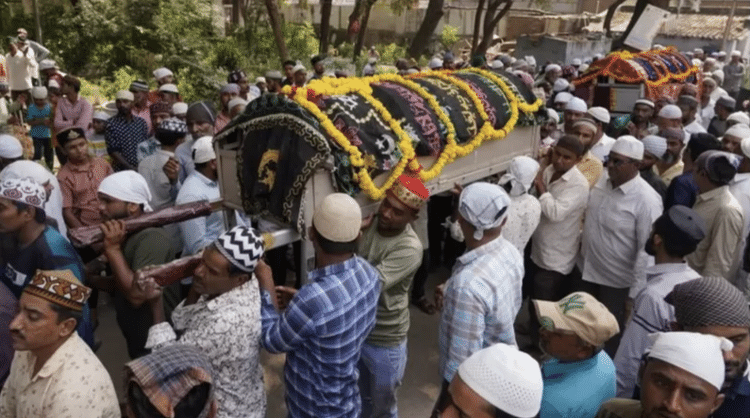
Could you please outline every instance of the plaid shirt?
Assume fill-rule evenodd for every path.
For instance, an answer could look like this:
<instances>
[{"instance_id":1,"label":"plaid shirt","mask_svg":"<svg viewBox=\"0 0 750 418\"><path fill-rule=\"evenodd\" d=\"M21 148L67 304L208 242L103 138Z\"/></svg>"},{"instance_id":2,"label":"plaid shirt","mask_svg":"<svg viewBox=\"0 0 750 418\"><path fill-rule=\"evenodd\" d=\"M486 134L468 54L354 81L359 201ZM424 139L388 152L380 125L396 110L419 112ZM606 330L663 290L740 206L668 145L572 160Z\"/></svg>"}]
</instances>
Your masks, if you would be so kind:
<instances>
[{"instance_id":1,"label":"plaid shirt","mask_svg":"<svg viewBox=\"0 0 750 418\"><path fill-rule=\"evenodd\" d=\"M355 256L344 262L309 272L309 283L301 288L281 315L275 310L269 293L264 291L261 310L263 331L261 341L265 349L273 353L287 352L285 368L286 402L290 417L330 418L341 417L356 417L360 415L361 404L357 383L359 374L357 367L363 342L374 326L381 287L378 271L362 258Z\"/></svg>"},{"instance_id":2,"label":"plaid shirt","mask_svg":"<svg viewBox=\"0 0 750 418\"><path fill-rule=\"evenodd\" d=\"M459 257L444 290L444 302L439 332L440 354L440 369L442 377L447 381L451 381L460 364L473 353L496 343L515 345L514 320L521 306L521 283L524 273L523 261L520 253L511 243L501 236L492 241L466 253Z\"/></svg>"}]
</instances>

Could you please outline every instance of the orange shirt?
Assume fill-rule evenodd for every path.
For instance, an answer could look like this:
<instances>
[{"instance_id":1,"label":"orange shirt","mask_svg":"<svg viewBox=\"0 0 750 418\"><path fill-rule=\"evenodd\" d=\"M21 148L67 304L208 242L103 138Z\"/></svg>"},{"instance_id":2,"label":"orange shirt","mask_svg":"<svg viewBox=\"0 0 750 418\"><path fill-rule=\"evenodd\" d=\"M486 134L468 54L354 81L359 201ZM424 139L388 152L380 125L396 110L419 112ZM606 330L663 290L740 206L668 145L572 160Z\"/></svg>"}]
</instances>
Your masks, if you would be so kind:
<instances>
[{"instance_id":1,"label":"orange shirt","mask_svg":"<svg viewBox=\"0 0 750 418\"><path fill-rule=\"evenodd\" d=\"M84 225L95 225L101 223L97 193L99 185L105 177L113 173L112 166L100 157L91 157L90 162L82 165L74 165L69 161L61 167L57 176L60 186L63 199L63 208L72 208L74 216Z\"/></svg>"}]
</instances>

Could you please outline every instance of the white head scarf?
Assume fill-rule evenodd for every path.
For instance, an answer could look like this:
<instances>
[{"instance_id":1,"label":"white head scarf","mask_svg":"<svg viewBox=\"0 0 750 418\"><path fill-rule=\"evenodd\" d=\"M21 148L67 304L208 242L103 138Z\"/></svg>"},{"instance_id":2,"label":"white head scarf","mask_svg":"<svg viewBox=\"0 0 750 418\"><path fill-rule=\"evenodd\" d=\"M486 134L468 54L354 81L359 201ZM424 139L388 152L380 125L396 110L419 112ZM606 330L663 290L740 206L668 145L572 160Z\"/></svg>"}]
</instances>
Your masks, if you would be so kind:
<instances>
[{"instance_id":1,"label":"white head scarf","mask_svg":"<svg viewBox=\"0 0 750 418\"><path fill-rule=\"evenodd\" d=\"M144 212L154 211L149 204L152 198L147 182L141 174L131 170L127 170L112 174L103 179L98 188L98 192L105 194L119 200L131 203L142 204Z\"/></svg>"},{"instance_id":2,"label":"white head scarf","mask_svg":"<svg viewBox=\"0 0 750 418\"><path fill-rule=\"evenodd\" d=\"M528 192L532 186L535 177L539 169L539 163L535 160L526 156L519 156L512 160L509 167L508 172L501 177L498 184L502 186L511 183L510 197L516 197L522 195Z\"/></svg>"},{"instance_id":3,"label":"white head scarf","mask_svg":"<svg viewBox=\"0 0 750 418\"><path fill-rule=\"evenodd\" d=\"M459 199L459 214L476 229L472 237L477 240L481 240L483 236L484 230L495 228L501 225L507 214L507 210L511 202L510 198L506 192L499 186L494 184L483 182L478 182L470 185L463 189Z\"/></svg>"}]
</instances>

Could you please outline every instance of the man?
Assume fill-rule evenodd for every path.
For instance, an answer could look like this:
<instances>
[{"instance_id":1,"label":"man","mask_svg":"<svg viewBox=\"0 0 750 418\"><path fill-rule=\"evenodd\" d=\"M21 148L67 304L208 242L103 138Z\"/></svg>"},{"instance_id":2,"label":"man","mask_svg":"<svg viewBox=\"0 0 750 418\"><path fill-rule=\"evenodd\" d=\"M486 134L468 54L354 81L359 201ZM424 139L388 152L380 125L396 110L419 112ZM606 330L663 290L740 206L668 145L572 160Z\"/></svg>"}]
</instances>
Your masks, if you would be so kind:
<instances>
[{"instance_id":1,"label":"man","mask_svg":"<svg viewBox=\"0 0 750 418\"><path fill-rule=\"evenodd\" d=\"M139 164L138 171L145 179L151 192L152 198L149 203L154 210L158 210L168 207L174 206L176 197L181 185L179 179L180 163L174 152L177 147L184 139L187 134L187 124L175 118L168 118L155 125L155 139L160 144L160 148L156 150L154 154L147 157Z\"/></svg>"},{"instance_id":2,"label":"man","mask_svg":"<svg viewBox=\"0 0 750 418\"><path fill-rule=\"evenodd\" d=\"M347 194L334 193L325 197L313 213L312 225L307 232L314 246L316 269L309 273L308 281L291 299L283 313L275 309L276 292L271 271L263 262L259 263L256 273L261 290L262 337L260 342L266 350L272 353L287 352L284 374L286 386L286 405L290 417L359 417L361 407L357 384L358 374L357 365L363 343L375 325L378 299L381 293L380 277L377 270L355 254L361 231L361 211L356 201Z\"/></svg>"},{"instance_id":3,"label":"man","mask_svg":"<svg viewBox=\"0 0 750 418\"><path fill-rule=\"evenodd\" d=\"M284 72L285 77L281 85L283 86L292 85L294 82L294 69L297 64L297 62L293 60L285 60L282 64Z\"/></svg>"},{"instance_id":4,"label":"man","mask_svg":"<svg viewBox=\"0 0 750 418\"><path fill-rule=\"evenodd\" d=\"M0 134L0 171L12 163L23 159L23 147L18 139L10 135L4 134Z\"/></svg>"},{"instance_id":5,"label":"man","mask_svg":"<svg viewBox=\"0 0 750 418\"><path fill-rule=\"evenodd\" d=\"M617 317L621 330L628 315L628 304L645 284L645 270L649 261L644 249L652 224L662 212L662 202L660 197L639 175L639 167L643 158L643 143L631 136L624 136L617 139L610 152L606 174L591 191L585 215L582 244L582 253L584 260L581 279L578 285L578 289L591 294L604 304ZM617 336L607 341L606 350L613 357L620 340Z\"/></svg>"},{"instance_id":6,"label":"man","mask_svg":"<svg viewBox=\"0 0 750 418\"><path fill-rule=\"evenodd\" d=\"M129 91L122 90L117 93L116 98L116 104L118 113L108 121L105 136L109 154L113 161L114 167L116 171L137 169L138 162L137 157L137 145L148 139L149 128L146 121L140 117L134 116L131 110L133 105L134 98L134 94Z\"/></svg>"},{"instance_id":7,"label":"man","mask_svg":"<svg viewBox=\"0 0 750 418\"><path fill-rule=\"evenodd\" d=\"M585 150L584 154L577 163L577 167L587 180L589 184L589 188L593 188L599 180L603 171L603 165L601 160L594 156L591 152L591 147L597 131L597 125L591 118L583 117L576 121L573 125L572 134L578 137Z\"/></svg>"},{"instance_id":8,"label":"man","mask_svg":"<svg viewBox=\"0 0 750 418\"><path fill-rule=\"evenodd\" d=\"M638 369L642 356L650 346L648 335L654 332L665 332L671 330L671 324L674 320L674 308L663 300L676 285L701 277L685 263L685 256L692 253L706 234L705 223L696 212L684 206L677 205L670 208L654 222L651 234L645 248L647 253L655 258L655 265L646 269L646 286L635 298L632 316L625 329L615 359L617 374L617 396L630 399L634 393Z\"/></svg>"},{"instance_id":9,"label":"man","mask_svg":"<svg viewBox=\"0 0 750 418\"><path fill-rule=\"evenodd\" d=\"M93 156L103 158L108 158L105 135L107 123L111 116L107 113L102 111L98 111L93 114L92 125L92 137L88 138L90 148L90 152Z\"/></svg>"},{"instance_id":10,"label":"man","mask_svg":"<svg viewBox=\"0 0 750 418\"><path fill-rule=\"evenodd\" d=\"M66 225L72 228L101 224L101 217L97 195L98 186L104 178L113 173L112 168L104 159L90 155L88 151L89 145L83 130L79 128L70 128L57 133L57 142L63 149L68 157L67 162L59 169L58 177L63 198L63 214Z\"/></svg>"},{"instance_id":11,"label":"man","mask_svg":"<svg viewBox=\"0 0 750 418\"><path fill-rule=\"evenodd\" d=\"M733 50L731 53L731 61L725 65L724 64L723 71L725 76L723 86L722 86L727 92L727 94L733 98L737 99L744 74L745 70L745 66L741 62L741 53L737 50Z\"/></svg>"},{"instance_id":12,"label":"man","mask_svg":"<svg viewBox=\"0 0 750 418\"><path fill-rule=\"evenodd\" d=\"M246 73L242 69L238 69L229 73L227 80L227 85L234 84L238 86L239 92L237 97L239 97L247 101L253 99L255 95L250 95L250 89L251 87Z\"/></svg>"},{"instance_id":13,"label":"man","mask_svg":"<svg viewBox=\"0 0 750 418\"><path fill-rule=\"evenodd\" d=\"M743 124L737 124L728 128L721 139L722 147L724 151L742 156L741 143L743 139L750 137L750 127Z\"/></svg>"},{"instance_id":14,"label":"man","mask_svg":"<svg viewBox=\"0 0 750 418\"><path fill-rule=\"evenodd\" d=\"M663 136L666 141L666 152L661 160L656 163L655 167L662 181L669 186L674 178L682 174L684 169L682 153L685 143L689 140L690 136L686 136L686 132L680 128L669 128L661 132L659 136Z\"/></svg>"},{"instance_id":15,"label":"man","mask_svg":"<svg viewBox=\"0 0 750 418\"><path fill-rule=\"evenodd\" d=\"M586 103L581 99L573 96L567 103L564 109L563 115L564 131L567 134L572 133L574 123L579 119L585 116L588 109Z\"/></svg>"},{"instance_id":16,"label":"man","mask_svg":"<svg viewBox=\"0 0 750 418\"><path fill-rule=\"evenodd\" d=\"M40 74L44 75L45 79L41 85L47 86L50 80L54 80L61 86L63 82L64 74L60 73L54 60L48 59L43 60L39 61L39 70Z\"/></svg>"},{"instance_id":17,"label":"man","mask_svg":"<svg viewBox=\"0 0 750 418\"><path fill-rule=\"evenodd\" d=\"M627 399L613 399L605 403L595 418L644 418L659 417L708 418L717 410L724 400L725 395L720 393L724 379L724 362L722 357L732 346L731 342L709 335L705 335L689 332L655 333L652 349L647 355L639 374L642 387L642 401Z\"/></svg>"},{"instance_id":18,"label":"man","mask_svg":"<svg viewBox=\"0 0 750 418\"><path fill-rule=\"evenodd\" d=\"M165 102L171 107L176 103L180 102L179 88L174 84L165 84L158 87L158 96L153 99L155 100L148 100L152 103L155 103L161 101Z\"/></svg>"},{"instance_id":19,"label":"man","mask_svg":"<svg viewBox=\"0 0 750 418\"><path fill-rule=\"evenodd\" d=\"M10 331L10 323L16 315L18 311L17 302L17 298L4 283L0 281L0 389L4 384L10 371L10 366L14 353Z\"/></svg>"},{"instance_id":20,"label":"man","mask_svg":"<svg viewBox=\"0 0 750 418\"><path fill-rule=\"evenodd\" d=\"M255 87L256 88L258 93L256 97L255 98L259 97L263 94L267 92L267 81L265 77L261 76L255 78ZM251 89L252 91L252 87L251 85Z\"/></svg>"},{"instance_id":21,"label":"man","mask_svg":"<svg viewBox=\"0 0 750 418\"><path fill-rule=\"evenodd\" d=\"M737 124L743 124L750 127L750 116L746 112L742 111L738 111L729 115L727 119L727 129Z\"/></svg>"},{"instance_id":22,"label":"man","mask_svg":"<svg viewBox=\"0 0 750 418\"><path fill-rule=\"evenodd\" d=\"M660 136L654 135L648 135L642 139L644 149L643 158L639 169L640 175L659 195L663 200L666 196L667 186L656 172L655 166L663 160L667 150L667 146L666 139Z\"/></svg>"},{"instance_id":23,"label":"man","mask_svg":"<svg viewBox=\"0 0 750 418\"><path fill-rule=\"evenodd\" d=\"M152 73L157 84L157 89L149 92L147 98L148 102L153 103L162 100L161 87L165 85L174 85L175 81L174 75L172 71L165 67L160 67L153 71Z\"/></svg>"},{"instance_id":24,"label":"man","mask_svg":"<svg viewBox=\"0 0 750 418\"><path fill-rule=\"evenodd\" d=\"M712 135L707 133L691 134L691 139L687 144L683 153L682 160L684 164L684 168L683 173L674 178L670 184L667 191L667 196L665 200L665 208L667 209L676 204L678 204L689 207L693 206L698 195L699 191L694 179L695 163L694 163L703 152L710 150L721 150L721 143Z\"/></svg>"},{"instance_id":25,"label":"man","mask_svg":"<svg viewBox=\"0 0 750 418\"><path fill-rule=\"evenodd\" d=\"M562 76L562 68L557 64L548 64L545 68L543 80L548 82L552 87L556 81Z\"/></svg>"},{"instance_id":26,"label":"man","mask_svg":"<svg viewBox=\"0 0 750 418\"><path fill-rule=\"evenodd\" d=\"M378 270L382 289L378 304L376 324L363 346L359 364L360 378L359 382L363 417L398 417L396 397L396 392L403 380L407 358L407 335L410 323L409 308L409 289L414 276L422 261L422 244L411 225L429 197L429 192L418 178L404 174L399 177L396 184L389 189L379 207L377 215L362 232L358 254Z\"/></svg>"},{"instance_id":27,"label":"man","mask_svg":"<svg viewBox=\"0 0 750 418\"><path fill-rule=\"evenodd\" d=\"M647 99L640 99L635 102L632 113L615 118L610 127L610 135L615 138L625 135L630 135L637 138L641 138L646 135L651 125L650 121L653 116L655 108L655 104L651 101Z\"/></svg>"},{"instance_id":28,"label":"man","mask_svg":"<svg viewBox=\"0 0 750 418\"><path fill-rule=\"evenodd\" d=\"M294 81L293 86L304 87L307 83L307 72L305 67L301 64L297 64L292 70Z\"/></svg>"},{"instance_id":29,"label":"man","mask_svg":"<svg viewBox=\"0 0 750 418\"><path fill-rule=\"evenodd\" d=\"M10 325L15 353L9 377L0 395L0 416L11 418L31 418L54 417L67 418L82 417L121 418L119 403L109 374L97 357L75 331L81 319L83 308L92 290L82 284L70 270L47 271L38 270L20 297L18 314Z\"/></svg>"},{"instance_id":30,"label":"man","mask_svg":"<svg viewBox=\"0 0 750 418\"><path fill-rule=\"evenodd\" d=\"M11 93L11 97L14 101L21 93L27 92L33 87L32 78L38 78L38 64L35 58L34 51L23 42L14 37L9 44L9 53L5 55L8 83Z\"/></svg>"},{"instance_id":31,"label":"man","mask_svg":"<svg viewBox=\"0 0 750 418\"><path fill-rule=\"evenodd\" d=\"M323 62L326 56L322 55L315 55L311 60L311 64L313 67L314 74L312 75L311 79L322 79L325 72L325 68Z\"/></svg>"},{"instance_id":32,"label":"man","mask_svg":"<svg viewBox=\"0 0 750 418\"><path fill-rule=\"evenodd\" d=\"M152 131L153 135L146 140L138 144L137 149L137 160L139 165L146 157L153 155L162 146L155 136L155 129L165 120L171 118L171 105L166 102L158 101L149 105L149 114L151 121Z\"/></svg>"},{"instance_id":33,"label":"man","mask_svg":"<svg viewBox=\"0 0 750 418\"><path fill-rule=\"evenodd\" d=\"M555 95L553 102L553 106L555 110L561 113L563 112L568 102L574 97L570 93L566 92L560 92Z\"/></svg>"},{"instance_id":34,"label":"man","mask_svg":"<svg viewBox=\"0 0 750 418\"><path fill-rule=\"evenodd\" d=\"M152 280L140 285L149 303L155 323L150 329L146 347L158 350L168 345L185 344L200 348L210 361L215 375L214 387L218 408L217 418L253 417L262 418L266 416L266 397L259 355L261 330L260 313L260 295L258 286L252 278L256 266L264 251L264 245L259 233L250 227L238 226L221 236L203 252L201 261L193 275L192 294L175 308L172 314L172 325L166 321L161 291Z\"/></svg>"},{"instance_id":35,"label":"man","mask_svg":"<svg viewBox=\"0 0 750 418\"><path fill-rule=\"evenodd\" d=\"M28 48L32 49L35 55L35 59L39 62L43 61L49 55L50 51L46 48L40 44L32 40L29 40L27 31L23 28L17 28L17 36L20 42L22 42L29 47Z\"/></svg>"},{"instance_id":36,"label":"man","mask_svg":"<svg viewBox=\"0 0 750 418\"><path fill-rule=\"evenodd\" d=\"M240 87L236 84L228 84L223 86L219 96L222 108L216 118L214 126L214 134L219 132L231 121L230 113L230 109L228 105L231 100L239 96L240 92Z\"/></svg>"},{"instance_id":37,"label":"man","mask_svg":"<svg viewBox=\"0 0 750 418\"><path fill-rule=\"evenodd\" d=\"M267 82L267 93L280 93L282 86L282 75L280 71L276 70L272 70L265 73L265 78Z\"/></svg>"},{"instance_id":38,"label":"man","mask_svg":"<svg viewBox=\"0 0 750 418\"><path fill-rule=\"evenodd\" d=\"M215 397L215 373L204 352L194 346L177 344L168 346L125 364L125 378L128 386L124 388L126 395L123 417L132 418L170 416L177 418L188 417L215 418L218 408ZM167 394L161 391L165 387L172 388Z\"/></svg>"},{"instance_id":39,"label":"man","mask_svg":"<svg viewBox=\"0 0 750 418\"><path fill-rule=\"evenodd\" d=\"M706 223L707 229L707 238L700 243L695 252L687 257L688 264L703 276L727 277L734 261L742 250L739 246L743 239L744 217L741 206L737 200L729 191L728 185L734 177L736 170L734 163L736 156L720 151L706 151L696 160L696 167L694 179L699 190L699 194L693 207Z\"/></svg>"},{"instance_id":40,"label":"man","mask_svg":"<svg viewBox=\"0 0 750 418\"><path fill-rule=\"evenodd\" d=\"M589 183L576 166L584 151L583 144L574 136L565 134L552 149L551 162L535 180L542 211L541 218L532 238L531 257L532 266L530 275L533 284L532 297L541 300L558 300L567 293L571 274L575 266L575 260L580 244L580 229L589 196Z\"/></svg>"},{"instance_id":41,"label":"man","mask_svg":"<svg viewBox=\"0 0 750 418\"><path fill-rule=\"evenodd\" d=\"M711 79L712 77L716 83L717 87L712 90L711 97L716 103L722 97L730 97L726 91L726 90L721 87L723 85L724 75L723 71L720 68L713 71L710 75Z\"/></svg>"},{"instance_id":42,"label":"man","mask_svg":"<svg viewBox=\"0 0 750 418\"><path fill-rule=\"evenodd\" d=\"M71 127L77 127L83 129L88 138L92 133L92 129L93 107L85 98L79 95L81 85L80 80L70 75L66 75L61 86L61 93L65 96L59 100L55 109L54 126L54 130L58 132Z\"/></svg>"},{"instance_id":43,"label":"man","mask_svg":"<svg viewBox=\"0 0 750 418\"><path fill-rule=\"evenodd\" d=\"M725 401L712 417L717 418L726 418L750 415L750 381L748 381L748 355L750 348L750 312L745 296L738 289L723 278L714 277L697 279L677 285L665 300L674 306L675 318L673 329L712 335L729 339L735 346L724 356L725 370L725 379L723 388L726 395Z\"/></svg>"},{"instance_id":44,"label":"man","mask_svg":"<svg viewBox=\"0 0 750 418\"><path fill-rule=\"evenodd\" d=\"M656 126L652 126L649 130L649 133L654 134L660 133L667 129L674 128L682 128L682 119L683 117L681 109L677 105L671 104L666 104L658 111L656 121Z\"/></svg>"},{"instance_id":45,"label":"man","mask_svg":"<svg viewBox=\"0 0 750 418\"><path fill-rule=\"evenodd\" d=\"M685 131L689 135L695 133L699 133L706 132L705 128L699 123L696 117L698 110L699 102L695 97L683 95L678 98L677 105L680 109L682 114L682 125Z\"/></svg>"},{"instance_id":46,"label":"man","mask_svg":"<svg viewBox=\"0 0 750 418\"><path fill-rule=\"evenodd\" d=\"M440 416L446 418L467 417L471 418L534 417L539 413L542 397L543 383L538 363L529 355L520 351L515 347L504 344L496 344L476 352L461 364L449 388L450 396L444 409L440 412Z\"/></svg>"},{"instance_id":47,"label":"man","mask_svg":"<svg viewBox=\"0 0 750 418\"><path fill-rule=\"evenodd\" d=\"M176 197L175 204L181 204L205 200L214 201L221 198L218 183L217 161L211 137L201 137L193 144L193 155L195 168L182 185ZM179 224L183 245L182 249L183 255L189 255L196 254L216 239L224 232L225 228L221 212L215 212L207 216L184 221Z\"/></svg>"},{"instance_id":48,"label":"man","mask_svg":"<svg viewBox=\"0 0 750 418\"><path fill-rule=\"evenodd\" d=\"M196 139L206 136L212 137L214 133L214 125L216 117L216 113L213 106L210 102L194 102L188 108L186 114L186 121L189 135L182 144L179 145L175 151L179 161L185 163L181 168L179 180L183 183L187 177L194 169L192 148Z\"/></svg>"},{"instance_id":49,"label":"man","mask_svg":"<svg viewBox=\"0 0 750 418\"><path fill-rule=\"evenodd\" d=\"M129 91L133 94L134 98L132 101L131 112L134 117L139 117L146 121L148 129L148 135L151 135L153 131L153 127L151 123L151 120L148 97L149 89L147 82L140 80L136 80L131 83Z\"/></svg>"},{"instance_id":50,"label":"man","mask_svg":"<svg viewBox=\"0 0 750 418\"><path fill-rule=\"evenodd\" d=\"M750 233L750 137L746 137L741 143L742 159L735 176L728 186L730 192L737 200L740 204L744 217L743 229L742 233L743 241L740 245L743 249L747 248L748 241L747 238ZM734 263L728 279L746 294L750 295L750 282L747 274L742 267L741 259L737 259ZM747 250L743 250L738 256L742 258Z\"/></svg>"},{"instance_id":51,"label":"man","mask_svg":"<svg viewBox=\"0 0 750 418\"><path fill-rule=\"evenodd\" d=\"M98 193L101 214L105 221L100 227L104 236L103 250L113 274L115 284L114 303L118 325L126 341L129 357L133 359L148 353L145 347L149 328L154 322L148 306L138 304L132 293L135 272L146 266L162 264L173 260L176 252L171 244L169 234L162 228L148 228L128 236L122 220L135 218L152 210L148 203L151 198L147 183L139 173L127 170L107 176L99 185ZM179 289L164 291L168 313L179 302Z\"/></svg>"},{"instance_id":52,"label":"man","mask_svg":"<svg viewBox=\"0 0 750 418\"><path fill-rule=\"evenodd\" d=\"M730 114L734 112L736 103L734 99L728 96L723 96L716 100L714 107L715 116L711 119L708 127L707 128L707 132L717 137L723 136L727 128L727 119Z\"/></svg>"},{"instance_id":53,"label":"man","mask_svg":"<svg viewBox=\"0 0 750 418\"><path fill-rule=\"evenodd\" d=\"M436 290L437 305L442 311L439 333L440 351L440 374L443 379L442 391L436 407L444 405L448 386L452 380L459 365L474 352L495 343L517 344L513 324L521 305L521 288L524 271L521 254L512 244L502 237L502 229L506 219L510 198L500 186L488 183L478 182L465 187L459 196L458 211L458 220L466 245L466 252L458 258L448 281ZM444 293L444 304L440 299Z\"/></svg>"},{"instance_id":54,"label":"man","mask_svg":"<svg viewBox=\"0 0 750 418\"><path fill-rule=\"evenodd\" d=\"M618 333L620 329L616 319L603 304L587 293L577 291L556 302L532 300L540 326L540 346L543 352L553 358L542 363L542 374L544 381L544 390L539 418L575 418L594 415L599 409L602 403L614 397L616 384L615 367L611 359L603 349L605 342Z\"/></svg>"},{"instance_id":55,"label":"man","mask_svg":"<svg viewBox=\"0 0 750 418\"><path fill-rule=\"evenodd\" d=\"M704 77L700 97L700 119L701 125L704 129L708 128L711 121L715 115L714 105L715 107L715 101L711 96L713 91L716 89L717 85L713 79L709 77Z\"/></svg>"},{"instance_id":56,"label":"man","mask_svg":"<svg viewBox=\"0 0 750 418\"><path fill-rule=\"evenodd\" d=\"M19 179L0 175L0 228L0 232L7 234L14 239L12 248L4 250L4 272L0 279L13 292L16 297L20 297L22 290L30 281L38 269L52 270L57 269L71 269L81 282L85 280L84 268L78 255L70 243L54 228L45 224L46 216L43 205L46 200L46 192L42 185L31 179ZM83 318L79 325L79 332L86 343L93 344L93 329L89 317L88 306L86 306Z\"/></svg>"},{"instance_id":57,"label":"man","mask_svg":"<svg viewBox=\"0 0 750 418\"><path fill-rule=\"evenodd\" d=\"M172 105L171 113L172 117L174 117L186 123L186 118L188 107L187 103L181 102L177 102Z\"/></svg>"},{"instance_id":58,"label":"man","mask_svg":"<svg viewBox=\"0 0 750 418\"><path fill-rule=\"evenodd\" d=\"M593 139L590 151L594 156L604 163L615 140L615 139L607 135L606 134L610 120L610 115L608 110L602 107L592 107L587 112L588 116L596 123L597 129Z\"/></svg>"}]
</instances>

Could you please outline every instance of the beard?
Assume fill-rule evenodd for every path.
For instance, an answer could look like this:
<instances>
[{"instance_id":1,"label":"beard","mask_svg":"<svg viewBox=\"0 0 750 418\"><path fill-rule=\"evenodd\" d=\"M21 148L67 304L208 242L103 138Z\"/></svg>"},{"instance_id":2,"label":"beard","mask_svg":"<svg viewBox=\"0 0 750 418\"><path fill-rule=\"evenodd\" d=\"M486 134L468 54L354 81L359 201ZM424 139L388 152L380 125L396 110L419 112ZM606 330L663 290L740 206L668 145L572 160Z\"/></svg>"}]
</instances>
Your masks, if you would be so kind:
<instances>
[{"instance_id":1,"label":"beard","mask_svg":"<svg viewBox=\"0 0 750 418\"><path fill-rule=\"evenodd\" d=\"M664 163L668 165L671 165L677 162L678 158L678 156L671 154L673 153L667 152L664 157L663 160Z\"/></svg>"}]
</instances>

